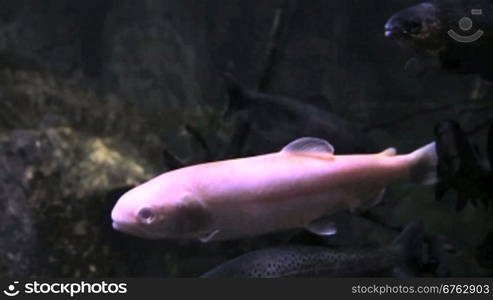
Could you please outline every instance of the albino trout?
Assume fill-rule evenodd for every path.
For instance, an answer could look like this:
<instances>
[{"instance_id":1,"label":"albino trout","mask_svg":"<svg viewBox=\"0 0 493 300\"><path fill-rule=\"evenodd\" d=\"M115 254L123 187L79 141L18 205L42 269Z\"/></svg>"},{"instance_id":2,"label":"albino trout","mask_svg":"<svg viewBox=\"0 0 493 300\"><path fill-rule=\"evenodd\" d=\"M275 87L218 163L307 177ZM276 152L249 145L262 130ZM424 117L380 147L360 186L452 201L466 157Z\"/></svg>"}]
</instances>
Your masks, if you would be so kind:
<instances>
[{"instance_id":1,"label":"albino trout","mask_svg":"<svg viewBox=\"0 0 493 300\"><path fill-rule=\"evenodd\" d=\"M156 239L163 238L178 239L183 238L190 239L197 238L204 241L233 239L259 235L280 230L304 227L318 234L329 234L333 230L322 221L326 216L342 210L370 206L378 200L387 185L397 182L434 183L436 176L436 164L437 160L434 142L406 155L396 155L393 147L378 154L334 155L334 148L325 140L307 137L296 140L277 153L201 164L167 172L148 181L125 193L117 202L111 213L114 229L142 237Z\"/></svg>"}]
</instances>

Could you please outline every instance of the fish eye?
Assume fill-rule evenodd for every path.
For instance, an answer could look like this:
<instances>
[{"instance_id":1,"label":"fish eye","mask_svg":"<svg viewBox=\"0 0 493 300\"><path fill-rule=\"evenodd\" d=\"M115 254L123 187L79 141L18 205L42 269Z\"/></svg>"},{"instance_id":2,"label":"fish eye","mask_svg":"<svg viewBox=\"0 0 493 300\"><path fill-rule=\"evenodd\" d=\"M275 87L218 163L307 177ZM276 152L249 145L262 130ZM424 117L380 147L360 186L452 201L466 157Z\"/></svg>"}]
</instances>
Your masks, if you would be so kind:
<instances>
[{"instance_id":1,"label":"fish eye","mask_svg":"<svg viewBox=\"0 0 493 300\"><path fill-rule=\"evenodd\" d=\"M415 34L420 32L422 27L421 24L421 22L417 21L412 21L407 24L407 28L406 28L409 33Z\"/></svg>"},{"instance_id":2,"label":"fish eye","mask_svg":"<svg viewBox=\"0 0 493 300\"><path fill-rule=\"evenodd\" d=\"M153 222L155 218L155 215L152 209L148 207L143 207L145 208L142 208L138 211L137 216L141 223L149 224Z\"/></svg>"}]
</instances>

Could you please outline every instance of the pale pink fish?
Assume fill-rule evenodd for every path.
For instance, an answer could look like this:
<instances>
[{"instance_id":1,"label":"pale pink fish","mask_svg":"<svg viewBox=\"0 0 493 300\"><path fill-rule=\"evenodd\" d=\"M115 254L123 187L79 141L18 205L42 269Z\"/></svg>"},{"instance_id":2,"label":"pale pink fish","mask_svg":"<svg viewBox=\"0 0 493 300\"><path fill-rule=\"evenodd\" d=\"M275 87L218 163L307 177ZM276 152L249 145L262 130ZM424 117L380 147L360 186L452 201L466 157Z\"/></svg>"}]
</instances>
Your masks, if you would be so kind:
<instances>
[{"instance_id":1,"label":"pale pink fish","mask_svg":"<svg viewBox=\"0 0 493 300\"><path fill-rule=\"evenodd\" d=\"M306 228L318 234L331 234L331 227L322 221L327 216L343 210L370 206L378 200L387 185L398 182L409 182L429 184L435 181L436 155L434 142L406 155L396 155L395 149L391 148L378 154L334 155L332 146L324 140L313 138L301 138L291 143L277 153L201 164L167 172L127 192L118 200L111 214L114 229L142 237L156 239L162 238L179 239L197 238L203 241L226 240L259 235L286 229Z\"/></svg>"}]
</instances>

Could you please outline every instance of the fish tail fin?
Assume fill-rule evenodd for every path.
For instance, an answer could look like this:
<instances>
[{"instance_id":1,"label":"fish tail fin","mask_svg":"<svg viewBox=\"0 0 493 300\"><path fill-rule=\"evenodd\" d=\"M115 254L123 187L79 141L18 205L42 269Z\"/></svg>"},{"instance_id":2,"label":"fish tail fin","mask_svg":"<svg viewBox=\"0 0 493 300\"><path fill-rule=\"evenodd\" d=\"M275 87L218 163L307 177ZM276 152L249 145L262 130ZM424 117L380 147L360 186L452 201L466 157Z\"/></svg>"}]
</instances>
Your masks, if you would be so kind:
<instances>
[{"instance_id":1,"label":"fish tail fin","mask_svg":"<svg viewBox=\"0 0 493 300\"><path fill-rule=\"evenodd\" d=\"M410 177L412 182L419 184L430 185L434 184L438 182L437 172L438 158L436 151L435 141L420 148L409 154L411 160L410 171Z\"/></svg>"},{"instance_id":2,"label":"fish tail fin","mask_svg":"<svg viewBox=\"0 0 493 300\"><path fill-rule=\"evenodd\" d=\"M418 220L410 223L403 230L394 240L391 245L391 246L396 248L399 252L403 254L403 259L402 263L394 268L393 272L396 277L408 277L413 275L421 265L423 261L424 227L422 220Z\"/></svg>"}]
</instances>

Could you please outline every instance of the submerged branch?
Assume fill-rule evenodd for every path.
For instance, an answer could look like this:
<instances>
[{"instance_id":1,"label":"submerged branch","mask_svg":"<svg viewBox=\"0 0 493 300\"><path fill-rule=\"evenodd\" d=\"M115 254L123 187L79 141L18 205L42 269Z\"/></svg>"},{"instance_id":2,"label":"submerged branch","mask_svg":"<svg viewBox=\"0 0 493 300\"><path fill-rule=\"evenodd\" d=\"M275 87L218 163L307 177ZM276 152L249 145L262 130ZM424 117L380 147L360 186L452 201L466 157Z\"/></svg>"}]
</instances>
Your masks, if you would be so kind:
<instances>
[{"instance_id":1,"label":"submerged branch","mask_svg":"<svg viewBox=\"0 0 493 300\"><path fill-rule=\"evenodd\" d=\"M284 10L281 8L277 8L275 12L269 38L266 49L266 55L264 64L261 68L257 90L261 91L265 91L271 81L274 68L277 62L277 57L279 50L279 45L281 38L283 30L284 20Z\"/></svg>"},{"instance_id":2,"label":"submerged branch","mask_svg":"<svg viewBox=\"0 0 493 300\"><path fill-rule=\"evenodd\" d=\"M172 153L168 151L169 150L164 147L163 146L162 152L163 156L163 160L166 166L169 170L173 170L181 168L186 166L186 164L180 159Z\"/></svg>"},{"instance_id":3,"label":"submerged branch","mask_svg":"<svg viewBox=\"0 0 493 300\"><path fill-rule=\"evenodd\" d=\"M223 155L225 159L236 157L244 153L246 142L251 129L250 123L240 118L235 125L235 130L232 136L229 144L227 149Z\"/></svg>"},{"instance_id":4,"label":"submerged branch","mask_svg":"<svg viewBox=\"0 0 493 300\"><path fill-rule=\"evenodd\" d=\"M209 161L213 159L213 156L211 150L207 141L198 130L189 124L185 124L185 130L197 141L204 151L205 155L205 161Z\"/></svg>"}]
</instances>

